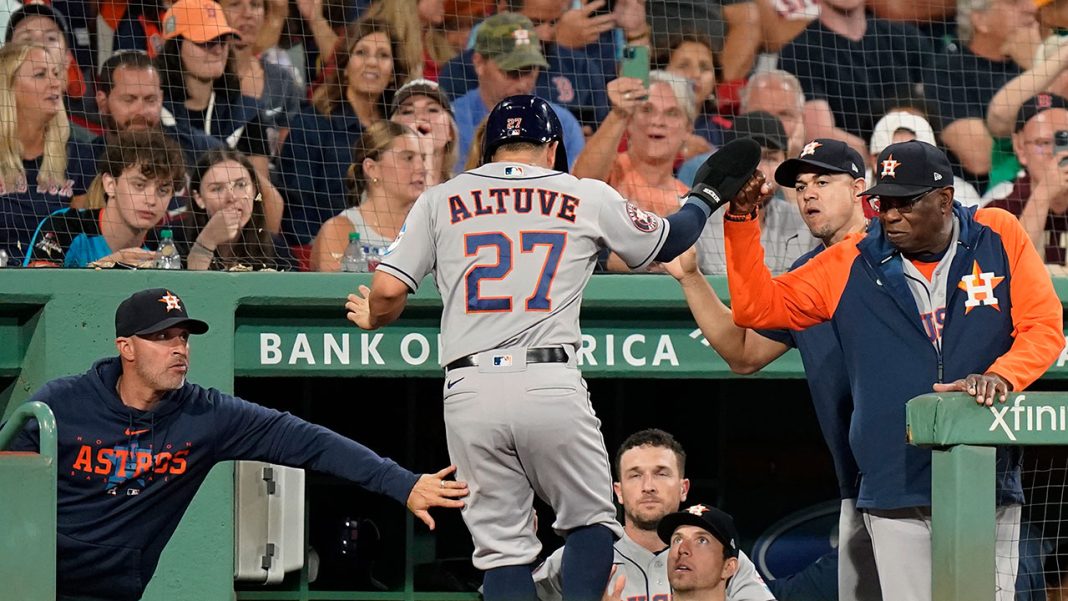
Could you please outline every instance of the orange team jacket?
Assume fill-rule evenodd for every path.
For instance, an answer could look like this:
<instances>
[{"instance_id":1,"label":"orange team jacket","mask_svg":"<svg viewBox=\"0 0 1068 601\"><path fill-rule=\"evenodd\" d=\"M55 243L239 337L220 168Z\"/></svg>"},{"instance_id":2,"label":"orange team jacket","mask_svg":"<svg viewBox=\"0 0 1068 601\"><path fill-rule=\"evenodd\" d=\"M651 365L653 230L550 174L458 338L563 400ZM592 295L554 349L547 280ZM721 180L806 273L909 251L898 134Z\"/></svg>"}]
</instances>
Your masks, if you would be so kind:
<instances>
[{"instance_id":1,"label":"orange team jacket","mask_svg":"<svg viewBox=\"0 0 1068 601\"><path fill-rule=\"evenodd\" d=\"M954 381L973 373L996 372L1020 391L1030 385L1057 359L1065 343L1061 305L1042 261L1017 219L1005 210L965 208L955 202L953 210L960 226L958 244L947 274L945 305L921 313L907 282L900 252L887 241L877 220L867 232L850 235L795 270L773 278L765 266L758 221L724 222L729 291L735 323L742 327L803 329L829 320L833 324L843 351L854 407L848 438L862 475L857 507L883 509L930 505L930 451L905 444L905 403L913 397L931 392L933 383ZM998 503L1022 503L1018 448L998 449Z\"/></svg>"}]
</instances>

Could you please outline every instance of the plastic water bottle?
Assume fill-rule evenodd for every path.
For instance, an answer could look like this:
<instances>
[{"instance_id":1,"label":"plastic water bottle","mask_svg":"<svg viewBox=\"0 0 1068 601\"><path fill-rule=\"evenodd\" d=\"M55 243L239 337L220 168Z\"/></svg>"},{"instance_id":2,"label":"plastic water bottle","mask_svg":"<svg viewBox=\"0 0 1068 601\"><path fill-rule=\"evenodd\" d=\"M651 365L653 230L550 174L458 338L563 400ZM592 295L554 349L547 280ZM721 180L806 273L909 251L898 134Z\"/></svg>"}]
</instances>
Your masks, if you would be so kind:
<instances>
[{"instance_id":1,"label":"plastic water bottle","mask_svg":"<svg viewBox=\"0 0 1068 601\"><path fill-rule=\"evenodd\" d=\"M5 249L0 249L0 268L6 267L8 263L9 259L9 255Z\"/></svg>"},{"instance_id":2,"label":"plastic water bottle","mask_svg":"<svg viewBox=\"0 0 1068 601\"><path fill-rule=\"evenodd\" d=\"M169 229L165 229L160 232L160 240L156 262L156 268L166 270L178 270L182 269L182 264L181 257L177 249L173 240L173 232Z\"/></svg>"},{"instance_id":3,"label":"plastic water bottle","mask_svg":"<svg viewBox=\"0 0 1068 601\"><path fill-rule=\"evenodd\" d=\"M360 241L360 234L352 231L349 235L349 242L347 247L341 260L341 271L346 272L353 272L364 273L368 272L368 266L367 257Z\"/></svg>"}]
</instances>

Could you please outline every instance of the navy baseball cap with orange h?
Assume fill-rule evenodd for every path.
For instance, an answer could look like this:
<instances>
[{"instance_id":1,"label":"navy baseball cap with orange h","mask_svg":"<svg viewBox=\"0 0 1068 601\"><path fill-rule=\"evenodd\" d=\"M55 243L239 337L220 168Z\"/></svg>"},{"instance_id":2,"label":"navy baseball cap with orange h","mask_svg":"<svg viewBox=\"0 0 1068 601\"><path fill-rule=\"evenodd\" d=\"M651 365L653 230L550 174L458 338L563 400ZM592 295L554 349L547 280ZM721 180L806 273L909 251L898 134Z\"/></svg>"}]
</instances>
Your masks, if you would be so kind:
<instances>
[{"instance_id":1,"label":"navy baseball cap with orange h","mask_svg":"<svg viewBox=\"0 0 1068 601\"><path fill-rule=\"evenodd\" d=\"M877 197L881 196L898 198L911 197L927 192L933 189L953 186L953 173L948 159L945 153L933 145L916 140L888 145L880 154L873 169L877 184L860 194L864 196Z\"/></svg>"},{"instance_id":2,"label":"navy baseball cap with orange h","mask_svg":"<svg viewBox=\"0 0 1068 601\"><path fill-rule=\"evenodd\" d=\"M184 327L192 334L202 334L208 332L208 324L190 317L182 299L167 288L154 288L136 292L121 303L116 311L115 317L116 337L123 338L152 334L176 326Z\"/></svg>"}]
</instances>

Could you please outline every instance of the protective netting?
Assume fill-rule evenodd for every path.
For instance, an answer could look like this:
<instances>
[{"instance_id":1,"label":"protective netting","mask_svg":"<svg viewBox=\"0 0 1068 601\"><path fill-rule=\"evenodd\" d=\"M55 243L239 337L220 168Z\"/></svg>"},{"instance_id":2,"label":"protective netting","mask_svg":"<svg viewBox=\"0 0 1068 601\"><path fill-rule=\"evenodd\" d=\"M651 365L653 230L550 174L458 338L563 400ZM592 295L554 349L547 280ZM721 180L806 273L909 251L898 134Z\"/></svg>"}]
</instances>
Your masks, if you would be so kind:
<instances>
[{"instance_id":1,"label":"protective netting","mask_svg":"<svg viewBox=\"0 0 1068 601\"><path fill-rule=\"evenodd\" d=\"M1024 453L1024 465L1023 478L1026 501L1022 513L1019 552L1020 550L1019 577L1017 581L1017 599L1060 599L1068 586L1068 535L1066 507L1066 492L1068 485L1068 450L1062 447L1026 447Z\"/></svg>"},{"instance_id":2,"label":"protective netting","mask_svg":"<svg viewBox=\"0 0 1068 601\"><path fill-rule=\"evenodd\" d=\"M605 180L643 210L664 215L677 210L703 158L736 136L754 136L766 150L762 169L770 175L785 158L799 156L814 138L842 139L858 152L869 180L883 147L913 137L944 148L954 164L954 196L964 204L994 203L1019 215L1056 273L1068 254L1068 173L1055 159L1068 145L1068 103L1059 96L1068 87L1065 0L933 0L926 2L839 0L593 0L224 0L54 2L21 8L16 0L0 1L0 27L6 27L0 99L0 245L10 265L93 266L156 266L166 228L185 269L360 270L393 241L419 192L481 162L479 123L497 101L514 93L534 93L555 102L573 174ZM826 238L816 213L800 211L789 181L762 212L767 264L777 273ZM715 216L698 245L699 266L709 276L725 273L721 225ZM622 267L607 251L600 267L611 272ZM162 136L130 138L136 131L162 132ZM359 246L366 257L345 256Z\"/></svg>"}]
</instances>

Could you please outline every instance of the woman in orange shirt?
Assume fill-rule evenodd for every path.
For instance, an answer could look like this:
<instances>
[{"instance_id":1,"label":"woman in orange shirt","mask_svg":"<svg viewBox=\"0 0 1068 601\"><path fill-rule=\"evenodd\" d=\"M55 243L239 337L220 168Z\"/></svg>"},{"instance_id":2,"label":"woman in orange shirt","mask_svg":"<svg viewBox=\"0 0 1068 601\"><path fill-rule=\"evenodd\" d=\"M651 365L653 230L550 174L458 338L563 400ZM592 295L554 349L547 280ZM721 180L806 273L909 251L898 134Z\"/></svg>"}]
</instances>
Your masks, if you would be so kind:
<instances>
[{"instance_id":1,"label":"woman in orange shirt","mask_svg":"<svg viewBox=\"0 0 1068 601\"><path fill-rule=\"evenodd\" d=\"M600 179L610 184L626 198L644 210L664 217L676 211L689 188L674 177L673 166L693 126L696 111L692 88L686 78L662 71L652 71L650 75L650 85L647 90L637 78L619 78L609 83L607 87L612 109L576 160L573 169L574 176ZM626 151L616 152L625 133L627 137Z\"/></svg>"},{"instance_id":2,"label":"woman in orange shirt","mask_svg":"<svg viewBox=\"0 0 1068 601\"><path fill-rule=\"evenodd\" d=\"M681 76L657 70L650 73L648 90L639 79L621 77L609 83L607 89L612 109L577 158L572 170L576 177L601 179L642 210L665 217L678 210L689 188L674 176L674 164L693 128L696 112L694 94L689 81ZM612 255L607 260L608 271L629 271ZM626 151L617 151L625 134L627 138Z\"/></svg>"}]
</instances>

